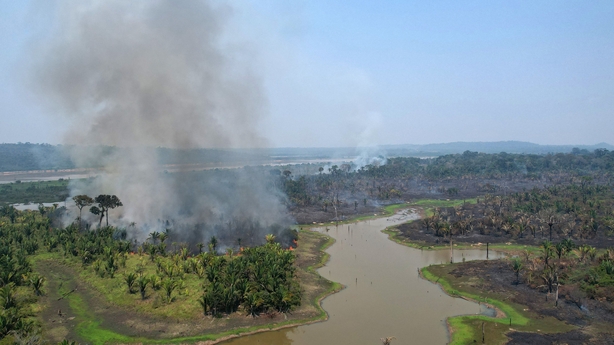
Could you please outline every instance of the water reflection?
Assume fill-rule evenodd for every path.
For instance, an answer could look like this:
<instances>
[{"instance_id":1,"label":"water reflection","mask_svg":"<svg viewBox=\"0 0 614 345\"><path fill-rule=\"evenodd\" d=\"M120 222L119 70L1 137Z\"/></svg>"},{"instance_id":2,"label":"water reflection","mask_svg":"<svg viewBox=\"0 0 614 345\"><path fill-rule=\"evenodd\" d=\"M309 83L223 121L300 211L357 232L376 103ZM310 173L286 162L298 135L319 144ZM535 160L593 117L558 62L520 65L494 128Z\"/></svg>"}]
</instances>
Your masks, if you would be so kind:
<instances>
[{"instance_id":1,"label":"water reflection","mask_svg":"<svg viewBox=\"0 0 614 345\"><path fill-rule=\"evenodd\" d=\"M326 278L343 283L348 288L325 299L321 305L329 314L329 321L231 340L226 344L291 344L295 345L320 344L378 344L380 337L395 336L399 344L444 344L448 342L445 318L456 315L484 313L488 310L481 305L445 295L437 286L419 278L418 268L450 261L450 250L428 251L405 247L388 240L386 235L380 232L385 227L401 223L418 216L411 212L399 216L339 226L330 225L317 229L335 238L337 242L327 250L331 255L331 261L318 271ZM454 261L485 259L486 253L480 250L454 250ZM501 255L490 252L490 259Z\"/></svg>"}]
</instances>

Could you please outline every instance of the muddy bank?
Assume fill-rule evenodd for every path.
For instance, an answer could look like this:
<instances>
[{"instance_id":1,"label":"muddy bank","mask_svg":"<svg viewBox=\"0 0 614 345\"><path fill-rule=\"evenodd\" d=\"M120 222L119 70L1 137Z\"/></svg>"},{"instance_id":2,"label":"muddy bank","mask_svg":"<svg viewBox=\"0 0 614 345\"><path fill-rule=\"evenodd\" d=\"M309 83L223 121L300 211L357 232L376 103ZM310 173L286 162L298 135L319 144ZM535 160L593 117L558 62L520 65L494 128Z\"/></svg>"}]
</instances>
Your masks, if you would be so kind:
<instances>
[{"instance_id":1,"label":"muddy bank","mask_svg":"<svg viewBox=\"0 0 614 345\"><path fill-rule=\"evenodd\" d=\"M311 205L312 206L289 207L289 212L298 224L308 224L324 222L330 222L335 220L335 210L331 207L325 210L321 206ZM337 217L341 220L347 220L363 216L372 216L375 214L381 215L383 211L382 207L378 205L360 205L355 209L353 205L345 204L337 208Z\"/></svg>"}]
</instances>

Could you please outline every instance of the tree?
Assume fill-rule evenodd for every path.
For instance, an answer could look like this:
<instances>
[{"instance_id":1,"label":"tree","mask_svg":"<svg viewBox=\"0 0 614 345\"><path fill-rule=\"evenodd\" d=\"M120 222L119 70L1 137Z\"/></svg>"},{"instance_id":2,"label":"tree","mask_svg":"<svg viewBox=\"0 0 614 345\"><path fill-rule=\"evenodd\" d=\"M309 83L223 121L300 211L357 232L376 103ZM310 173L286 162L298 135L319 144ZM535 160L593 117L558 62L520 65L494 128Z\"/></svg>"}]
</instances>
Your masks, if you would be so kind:
<instances>
[{"instance_id":1,"label":"tree","mask_svg":"<svg viewBox=\"0 0 614 345\"><path fill-rule=\"evenodd\" d=\"M544 259L545 266L549 266L549 260L553 255L553 249L554 249L552 244L550 241L546 240L547 241L543 241L542 246L543 259Z\"/></svg>"},{"instance_id":2,"label":"tree","mask_svg":"<svg viewBox=\"0 0 614 345\"><path fill-rule=\"evenodd\" d=\"M134 290L134 286L137 280L137 275L134 273L130 272L124 276L124 279L127 285L129 293L131 294L135 292Z\"/></svg>"},{"instance_id":3,"label":"tree","mask_svg":"<svg viewBox=\"0 0 614 345\"><path fill-rule=\"evenodd\" d=\"M218 242L216 237L214 236L212 236L209 243L209 251L214 254L218 253L217 252L216 250L217 248L217 244Z\"/></svg>"},{"instance_id":4,"label":"tree","mask_svg":"<svg viewBox=\"0 0 614 345\"><path fill-rule=\"evenodd\" d=\"M172 300L172 295L173 291L177 288L178 285L176 281L172 279L168 278L163 281L162 282L162 287L166 295L167 301L170 303Z\"/></svg>"},{"instance_id":5,"label":"tree","mask_svg":"<svg viewBox=\"0 0 614 345\"><path fill-rule=\"evenodd\" d=\"M33 289L37 297L38 296L44 295L43 294L42 288L45 280L45 278L38 275L34 275L30 277L29 282Z\"/></svg>"},{"instance_id":6,"label":"tree","mask_svg":"<svg viewBox=\"0 0 614 345\"><path fill-rule=\"evenodd\" d=\"M90 212L96 215L100 215L99 226L100 228L102 220L106 215L106 224L108 227L108 211L117 207L121 207L123 205L117 196L113 195L100 195L95 198L97 205L90 208Z\"/></svg>"},{"instance_id":7,"label":"tree","mask_svg":"<svg viewBox=\"0 0 614 345\"><path fill-rule=\"evenodd\" d=\"M140 295L141 295L141 299L144 300L146 296L146 289L150 282L150 280L149 278L142 275L138 278L136 279L136 283L139 289Z\"/></svg>"},{"instance_id":8,"label":"tree","mask_svg":"<svg viewBox=\"0 0 614 345\"><path fill-rule=\"evenodd\" d=\"M270 244L274 244L275 242L275 235L271 234L267 234L265 237L266 242Z\"/></svg>"},{"instance_id":9,"label":"tree","mask_svg":"<svg viewBox=\"0 0 614 345\"><path fill-rule=\"evenodd\" d=\"M79 229L81 229L82 212L82 208L90 206L94 203L94 199L86 195L78 195L73 197L73 200L79 210Z\"/></svg>"},{"instance_id":10,"label":"tree","mask_svg":"<svg viewBox=\"0 0 614 345\"><path fill-rule=\"evenodd\" d=\"M515 272L516 276L516 285L520 284L519 283L519 274L523 267L523 266L522 262L520 258L517 257L512 260L512 270Z\"/></svg>"}]
</instances>

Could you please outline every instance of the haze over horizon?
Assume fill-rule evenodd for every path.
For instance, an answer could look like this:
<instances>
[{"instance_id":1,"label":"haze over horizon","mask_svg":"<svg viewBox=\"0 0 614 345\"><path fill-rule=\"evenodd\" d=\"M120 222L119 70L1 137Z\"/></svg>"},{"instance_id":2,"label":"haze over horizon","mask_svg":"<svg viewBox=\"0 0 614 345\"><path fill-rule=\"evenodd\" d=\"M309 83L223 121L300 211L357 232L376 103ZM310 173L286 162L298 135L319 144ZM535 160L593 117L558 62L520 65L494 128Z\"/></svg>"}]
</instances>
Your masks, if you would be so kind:
<instances>
[{"instance_id":1,"label":"haze over horizon","mask_svg":"<svg viewBox=\"0 0 614 345\"><path fill-rule=\"evenodd\" d=\"M433 3L394 1L382 6L368 1L349 4L318 1L284 2L280 1L214 1L226 15L219 46L234 57L233 63L246 68L262 88L265 101L254 128L270 147L336 147L514 140L553 145L591 145L603 142L614 144L614 96L614 2L548 2L514 3L495 1L467 4L455 2ZM33 46L56 31L56 7L66 6L69 2L16 1L0 0L0 46L4 47L0 65L0 142L32 142L63 143L72 119L43 105L32 91L33 85L27 77Z\"/></svg>"}]
</instances>

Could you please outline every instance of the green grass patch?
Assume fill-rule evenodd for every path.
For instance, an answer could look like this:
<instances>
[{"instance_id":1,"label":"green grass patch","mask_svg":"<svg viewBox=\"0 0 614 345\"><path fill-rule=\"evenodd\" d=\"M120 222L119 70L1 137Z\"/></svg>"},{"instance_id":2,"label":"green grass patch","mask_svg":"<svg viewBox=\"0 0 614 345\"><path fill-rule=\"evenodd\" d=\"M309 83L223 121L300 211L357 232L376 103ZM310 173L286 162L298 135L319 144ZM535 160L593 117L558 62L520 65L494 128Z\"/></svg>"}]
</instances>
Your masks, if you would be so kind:
<instances>
[{"instance_id":1,"label":"green grass patch","mask_svg":"<svg viewBox=\"0 0 614 345\"><path fill-rule=\"evenodd\" d=\"M79 321L76 327L76 332L82 338L96 345L101 345L110 343L125 342L132 342L140 341L144 340L125 336L115 332L100 327L101 321L96 319L94 315L90 311L88 306L79 294L74 293L67 296L69 303L69 305ZM62 293L62 289L59 289L60 293Z\"/></svg>"},{"instance_id":2,"label":"green grass patch","mask_svg":"<svg viewBox=\"0 0 614 345\"><path fill-rule=\"evenodd\" d=\"M477 198L472 198L468 199L424 199L418 200L410 204L410 206L416 206L420 207L424 209L425 216L432 216L434 208L440 208L453 207L460 206L466 203L473 204L477 204Z\"/></svg>"}]
</instances>

